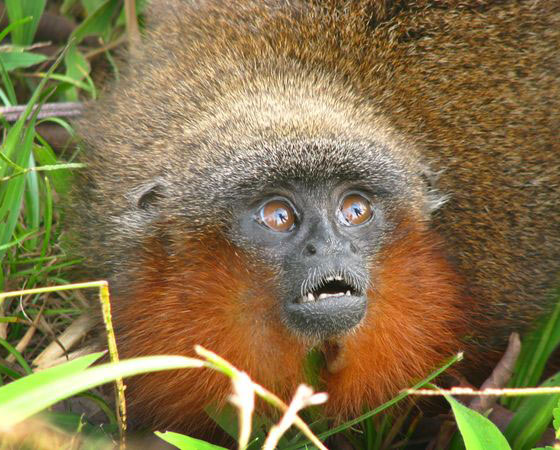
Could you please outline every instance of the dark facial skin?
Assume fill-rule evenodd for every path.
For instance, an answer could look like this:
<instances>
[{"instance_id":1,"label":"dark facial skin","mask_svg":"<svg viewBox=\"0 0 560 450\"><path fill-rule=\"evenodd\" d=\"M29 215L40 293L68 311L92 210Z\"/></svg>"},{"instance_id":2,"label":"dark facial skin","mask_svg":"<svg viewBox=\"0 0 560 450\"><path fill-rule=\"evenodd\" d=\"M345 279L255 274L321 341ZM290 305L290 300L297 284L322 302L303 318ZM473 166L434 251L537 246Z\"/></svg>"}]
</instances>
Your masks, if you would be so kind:
<instances>
[{"instance_id":1,"label":"dark facial skin","mask_svg":"<svg viewBox=\"0 0 560 450\"><path fill-rule=\"evenodd\" d=\"M368 300L366 295L370 280L370 261L376 245L386 226L382 202L372 193L346 183L327 182L322 185L309 186L302 183L286 183L276 186L234 211L243 247L279 269L278 284L278 295L285 325L296 334L315 339L322 340L342 335L360 324L365 314Z\"/></svg>"}]
</instances>

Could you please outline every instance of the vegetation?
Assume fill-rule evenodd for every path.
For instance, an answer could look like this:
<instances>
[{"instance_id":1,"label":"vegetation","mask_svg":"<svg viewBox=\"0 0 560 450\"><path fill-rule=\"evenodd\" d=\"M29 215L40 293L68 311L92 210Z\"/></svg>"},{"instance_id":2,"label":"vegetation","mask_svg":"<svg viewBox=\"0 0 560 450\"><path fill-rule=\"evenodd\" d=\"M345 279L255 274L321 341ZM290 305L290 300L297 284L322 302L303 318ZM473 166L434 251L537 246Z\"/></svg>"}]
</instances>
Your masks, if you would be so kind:
<instances>
[{"instance_id":1,"label":"vegetation","mask_svg":"<svg viewBox=\"0 0 560 450\"><path fill-rule=\"evenodd\" d=\"M310 430L323 441L339 432L356 449L406 448L422 417L413 407L406 408L396 417L378 414L411 393L404 392L387 404L333 429L321 416L317 404L325 399L311 391L298 392L283 419L274 427L274 420L252 414L253 396L260 395L284 412L288 406L214 354L199 348L200 359L177 357L154 357L118 362L116 351L111 347L111 362L91 367L102 355L91 351L86 337L93 324L81 316L90 303L83 290L62 288L73 280L81 262L68 256L63 249L64 229L60 201L70 188L72 170L80 170L71 119L79 113L81 102L96 99L105 79L119 76L115 53L129 42L136 42L145 2L125 0L5 0L0 5L0 94L2 131L0 153L0 291L0 337L0 448L18 447L24 440L32 448L98 448L114 446L126 420L121 388L116 411L106 390L91 388L136 373L182 367L189 371L208 366L232 378L236 410L208 411L215 421L244 447L257 448L279 442L279 448L312 448ZM560 437L560 391L551 390L552 394L524 397L504 397L502 404L515 414L503 434L485 417L447 396L461 433L444 441L450 448L487 449L528 449L534 447L551 423ZM510 386L537 386L541 381L547 361L560 340L560 305L526 338ZM209 449L218 447L173 433L158 433L160 437L181 448ZM35 433L30 434L16 425L45 409ZM456 358L413 388L420 388L454 362ZM541 383L546 387L560 386L558 375ZM309 406L302 415L310 425L308 429L293 412ZM103 282L80 286L103 290ZM316 355L310 355L310 367L317 367ZM107 296L104 297L106 318L110 319ZM60 402L74 395L74 401ZM88 408L74 406L86 402ZM86 408L97 413L84 414ZM25 293L7 294L22 289Z\"/></svg>"}]
</instances>

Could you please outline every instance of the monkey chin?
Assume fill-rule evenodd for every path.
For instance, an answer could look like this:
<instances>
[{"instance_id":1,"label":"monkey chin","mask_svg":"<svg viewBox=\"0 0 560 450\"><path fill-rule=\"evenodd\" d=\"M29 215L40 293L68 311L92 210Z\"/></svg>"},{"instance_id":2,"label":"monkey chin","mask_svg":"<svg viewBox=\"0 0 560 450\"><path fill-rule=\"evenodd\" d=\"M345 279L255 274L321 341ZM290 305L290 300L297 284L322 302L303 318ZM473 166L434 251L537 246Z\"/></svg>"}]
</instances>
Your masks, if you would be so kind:
<instances>
[{"instance_id":1,"label":"monkey chin","mask_svg":"<svg viewBox=\"0 0 560 450\"><path fill-rule=\"evenodd\" d=\"M350 332L361 323L365 315L367 307L367 299L365 295L342 294L303 303L291 302L285 305L284 309L286 326L295 333L305 338L308 337L313 342L320 342L342 336Z\"/></svg>"},{"instance_id":2,"label":"monkey chin","mask_svg":"<svg viewBox=\"0 0 560 450\"><path fill-rule=\"evenodd\" d=\"M310 348L315 348L321 351L324 356L326 367L329 373L334 373L344 368L344 339L356 333L360 327L366 314L368 302L366 295L359 295L355 288L348 287L348 291L340 295L330 295L321 299L322 294L316 293L315 300L288 302L283 309L285 326L293 333L307 343ZM303 299L309 296L302 296ZM339 283L343 283L342 278Z\"/></svg>"},{"instance_id":3,"label":"monkey chin","mask_svg":"<svg viewBox=\"0 0 560 450\"><path fill-rule=\"evenodd\" d=\"M362 322L366 312L368 302L366 296L346 295L341 295L304 303L290 303L284 309L287 317L284 321L288 329L305 341L310 348L316 348L323 354L327 371L331 373L335 373L343 368L345 363L344 348L343 342L344 338L355 333Z\"/></svg>"}]
</instances>

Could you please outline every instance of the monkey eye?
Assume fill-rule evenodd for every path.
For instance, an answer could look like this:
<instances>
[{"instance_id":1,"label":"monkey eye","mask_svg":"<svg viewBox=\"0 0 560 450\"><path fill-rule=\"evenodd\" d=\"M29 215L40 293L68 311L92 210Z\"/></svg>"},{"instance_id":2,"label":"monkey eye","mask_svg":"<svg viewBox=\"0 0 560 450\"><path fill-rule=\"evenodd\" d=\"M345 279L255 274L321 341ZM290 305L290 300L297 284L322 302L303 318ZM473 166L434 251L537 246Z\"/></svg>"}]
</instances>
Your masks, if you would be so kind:
<instances>
[{"instance_id":1,"label":"monkey eye","mask_svg":"<svg viewBox=\"0 0 560 450\"><path fill-rule=\"evenodd\" d=\"M287 232L293 229L295 222L295 213L292 207L287 202L280 200L271 200L262 206L259 212L258 220L264 225L275 232Z\"/></svg>"},{"instance_id":2,"label":"monkey eye","mask_svg":"<svg viewBox=\"0 0 560 450\"><path fill-rule=\"evenodd\" d=\"M370 220L373 215L373 211L370 202L363 196L359 194L349 194L341 202L337 215L338 219L343 225L350 226L354 226L363 224Z\"/></svg>"}]
</instances>

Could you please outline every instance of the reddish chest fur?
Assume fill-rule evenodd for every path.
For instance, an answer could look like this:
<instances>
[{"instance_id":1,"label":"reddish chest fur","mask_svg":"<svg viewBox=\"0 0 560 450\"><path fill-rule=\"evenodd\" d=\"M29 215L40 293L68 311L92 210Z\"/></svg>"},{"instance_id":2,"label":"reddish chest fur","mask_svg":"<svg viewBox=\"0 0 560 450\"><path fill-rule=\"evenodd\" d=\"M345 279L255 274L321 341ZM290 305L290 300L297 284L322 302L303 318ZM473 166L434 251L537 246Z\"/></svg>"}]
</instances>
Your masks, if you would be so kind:
<instances>
[{"instance_id":1,"label":"reddish chest fur","mask_svg":"<svg viewBox=\"0 0 560 450\"><path fill-rule=\"evenodd\" d=\"M374 406L386 401L413 382L424 377L451 355L464 348L461 338L466 334L469 319L460 281L441 251L439 239L430 233L409 229L402 239L385 249L379 263L379 267L372 272L373 284L369 292L369 304L367 316L358 331L343 341L346 363L343 369L325 377L331 399L326 409L333 414L359 415L365 406Z\"/></svg>"},{"instance_id":2,"label":"reddish chest fur","mask_svg":"<svg viewBox=\"0 0 560 450\"><path fill-rule=\"evenodd\" d=\"M193 355L193 345L200 344L217 353L248 373L257 381L286 399L292 395L297 385L304 381L303 364L309 346L288 331L281 322L279 303L273 296L273 280L266 275L268 270L258 267L247 257L221 239L197 240L188 238L179 250L168 255L159 245L151 245L139 263L131 292L114 297L114 318L121 357L151 354L170 354ZM411 229L397 242L385 250L372 274L372 287L369 292L369 307L363 323L354 333L340 340L344 361L337 373L324 372L323 377L330 399L326 407L327 414L340 417L359 414L363 407L378 405L426 374L449 356L461 348L460 338L465 332L465 310L458 280L439 248L438 239L428 233ZM128 381L127 398L133 415L145 426L182 431L200 428L207 420L202 408L208 403L222 404L231 390L227 377L209 371L185 370L139 376Z\"/></svg>"}]
</instances>

